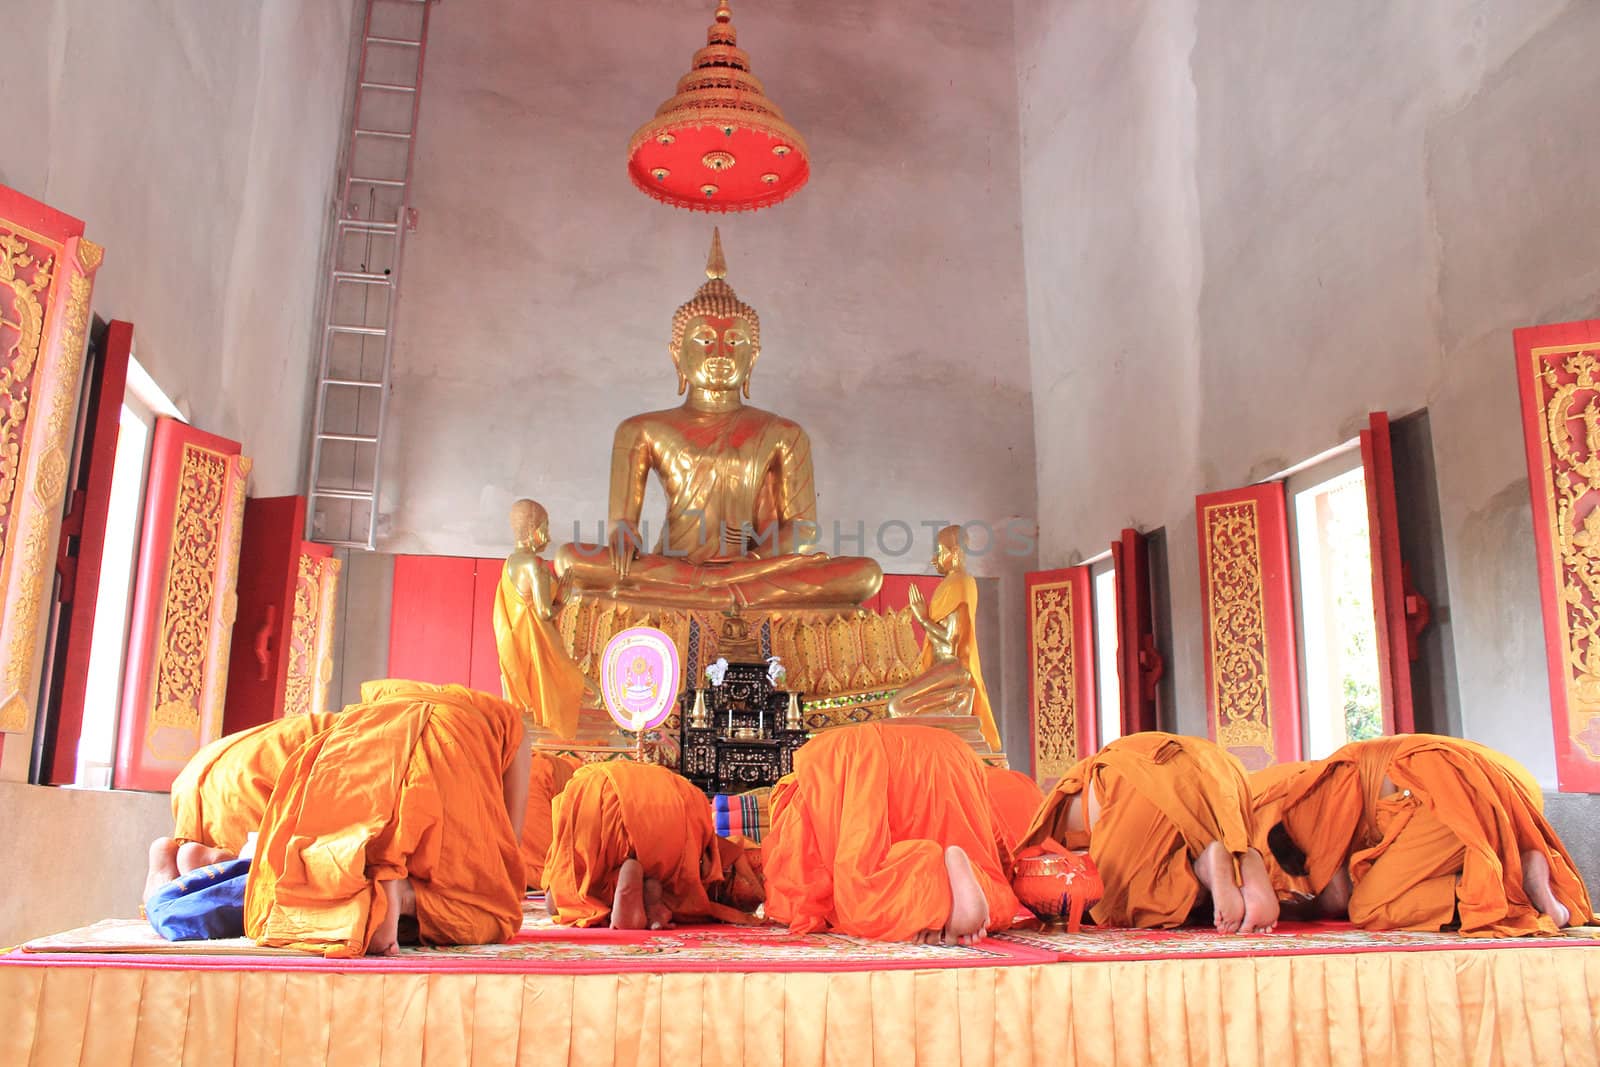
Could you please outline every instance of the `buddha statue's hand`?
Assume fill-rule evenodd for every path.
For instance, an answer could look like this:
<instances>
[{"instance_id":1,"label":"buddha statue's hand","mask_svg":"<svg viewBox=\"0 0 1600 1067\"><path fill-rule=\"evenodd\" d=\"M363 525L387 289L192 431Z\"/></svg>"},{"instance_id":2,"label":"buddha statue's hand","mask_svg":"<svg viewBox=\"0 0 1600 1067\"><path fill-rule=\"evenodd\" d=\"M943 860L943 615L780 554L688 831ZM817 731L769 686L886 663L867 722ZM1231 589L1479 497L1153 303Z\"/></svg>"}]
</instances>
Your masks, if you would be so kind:
<instances>
[{"instance_id":1,"label":"buddha statue's hand","mask_svg":"<svg viewBox=\"0 0 1600 1067\"><path fill-rule=\"evenodd\" d=\"M908 590L908 605L913 615L926 629L929 625L926 601L918 586L912 585Z\"/></svg>"},{"instance_id":2,"label":"buddha statue's hand","mask_svg":"<svg viewBox=\"0 0 1600 1067\"><path fill-rule=\"evenodd\" d=\"M639 537L633 526L625 521L620 521L614 524L609 540L609 544L612 566L619 580L625 580L628 576L631 565L639 550Z\"/></svg>"}]
</instances>

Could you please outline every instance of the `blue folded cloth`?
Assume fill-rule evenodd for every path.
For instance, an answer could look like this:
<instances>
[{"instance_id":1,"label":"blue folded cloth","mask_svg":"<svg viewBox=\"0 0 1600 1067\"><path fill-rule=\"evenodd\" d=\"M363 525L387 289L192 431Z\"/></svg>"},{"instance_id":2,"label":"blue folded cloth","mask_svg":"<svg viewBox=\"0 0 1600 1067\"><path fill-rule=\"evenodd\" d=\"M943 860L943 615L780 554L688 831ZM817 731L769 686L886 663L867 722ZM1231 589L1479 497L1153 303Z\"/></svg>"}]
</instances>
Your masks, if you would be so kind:
<instances>
[{"instance_id":1,"label":"blue folded cloth","mask_svg":"<svg viewBox=\"0 0 1600 1067\"><path fill-rule=\"evenodd\" d=\"M162 937L171 941L205 940L241 937L244 933L244 895L251 859L230 860L197 869L176 879L157 890L146 903L145 910L150 923Z\"/></svg>"}]
</instances>

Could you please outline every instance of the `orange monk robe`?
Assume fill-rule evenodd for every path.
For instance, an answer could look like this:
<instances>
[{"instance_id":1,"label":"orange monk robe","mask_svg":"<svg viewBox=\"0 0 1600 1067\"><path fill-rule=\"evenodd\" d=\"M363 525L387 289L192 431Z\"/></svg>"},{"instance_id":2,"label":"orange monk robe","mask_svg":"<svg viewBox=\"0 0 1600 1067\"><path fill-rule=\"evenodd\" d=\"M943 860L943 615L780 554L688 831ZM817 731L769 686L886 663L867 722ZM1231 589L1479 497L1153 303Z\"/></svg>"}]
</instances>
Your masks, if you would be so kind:
<instances>
[{"instance_id":1,"label":"orange monk robe","mask_svg":"<svg viewBox=\"0 0 1600 1067\"><path fill-rule=\"evenodd\" d=\"M742 923L754 922L750 914L711 900L710 889L725 878L724 860L706 796L682 776L658 765L621 760L581 766L553 802L553 838L542 877L552 915L559 923L587 928L609 922L620 867L627 859L637 858L646 876L661 882L663 902L677 920L709 919Z\"/></svg>"},{"instance_id":2,"label":"orange monk robe","mask_svg":"<svg viewBox=\"0 0 1600 1067\"><path fill-rule=\"evenodd\" d=\"M174 781L171 792L175 839L197 842L237 854L244 848L249 834L258 831L270 796L287 761L302 745L331 727L337 719L332 713L314 713L278 719L219 739L199 749Z\"/></svg>"},{"instance_id":3,"label":"orange monk robe","mask_svg":"<svg viewBox=\"0 0 1600 1067\"><path fill-rule=\"evenodd\" d=\"M1319 891L1347 861L1353 886L1349 906L1350 921L1368 929L1439 929L1458 919L1463 935L1504 936L1556 932L1555 924L1532 904L1523 888L1521 852L1538 851L1547 858L1553 894L1570 910L1573 924L1592 922L1591 903L1571 859L1542 813L1542 797L1532 776L1513 760L1474 742L1419 733L1350 743L1319 763L1315 773L1298 776L1282 802L1282 818L1290 837L1306 852L1309 883ZM1385 777L1397 790L1382 797Z\"/></svg>"},{"instance_id":4,"label":"orange monk robe","mask_svg":"<svg viewBox=\"0 0 1600 1067\"><path fill-rule=\"evenodd\" d=\"M1020 907L1006 876L1008 861L992 809L983 766L970 747L951 732L902 719L825 730L795 753L795 770L774 788L771 830L763 839L768 917L787 924L795 934L833 929L852 935L891 941L908 940L922 931L943 929L952 911L952 895L944 856L947 846L959 846L966 853L989 904L989 930L1008 928Z\"/></svg>"},{"instance_id":5,"label":"orange monk robe","mask_svg":"<svg viewBox=\"0 0 1600 1067\"><path fill-rule=\"evenodd\" d=\"M1021 772L984 763L985 781L996 821L996 826L1008 851L1014 853L1044 801L1044 794L1035 780Z\"/></svg>"},{"instance_id":6,"label":"orange monk robe","mask_svg":"<svg viewBox=\"0 0 1600 1067\"><path fill-rule=\"evenodd\" d=\"M527 711L533 721L567 740L577 734L579 713L584 691L584 676L580 667L569 657L552 623L538 616L516 588L510 577L503 572L494 598L493 623L505 698Z\"/></svg>"},{"instance_id":7,"label":"orange monk robe","mask_svg":"<svg viewBox=\"0 0 1600 1067\"><path fill-rule=\"evenodd\" d=\"M1103 879L1105 894L1090 912L1096 924L1108 926L1171 927L1184 923L1205 891L1191 864L1212 841L1219 841L1233 856L1237 885L1238 861L1251 846L1250 793L1242 764L1216 744L1200 738L1145 731L1123 737L1069 769L1051 791L1020 844L1025 849L1049 838L1070 849L1087 848ZM1070 801L1092 786L1101 808L1087 833L1068 829Z\"/></svg>"},{"instance_id":8,"label":"orange monk robe","mask_svg":"<svg viewBox=\"0 0 1600 1067\"><path fill-rule=\"evenodd\" d=\"M546 858L553 837L552 820L553 801L564 789L582 762L571 757L535 751L531 754L530 785L520 844L526 883L529 888L541 887Z\"/></svg>"},{"instance_id":9,"label":"orange monk robe","mask_svg":"<svg viewBox=\"0 0 1600 1067\"><path fill-rule=\"evenodd\" d=\"M959 616L959 631L955 654L958 661L970 672L975 688L972 713L978 719L983 735L993 751L1000 752L1002 745L982 675L975 625L978 596L975 579L963 570L945 576L936 588L928 604L929 619L943 623L952 614ZM918 673L927 671L934 663L935 653L930 643L924 641Z\"/></svg>"},{"instance_id":10,"label":"orange monk robe","mask_svg":"<svg viewBox=\"0 0 1600 1067\"><path fill-rule=\"evenodd\" d=\"M509 940L520 926L524 882L518 843L505 804L503 773L512 765L522 738L521 712L501 699L462 687L388 684L386 700L347 707L332 728L303 745L287 763L266 812L246 890L245 933L263 945L293 947L336 956L361 955L388 908L379 881L408 877L415 892L418 931L427 944L477 944Z\"/></svg>"},{"instance_id":11,"label":"orange monk robe","mask_svg":"<svg viewBox=\"0 0 1600 1067\"><path fill-rule=\"evenodd\" d=\"M1249 774L1253 820L1253 844L1262 857L1276 895L1283 902L1305 902L1315 895L1306 876L1291 874L1284 870L1272 853L1267 841L1267 834L1282 817L1283 801L1295 779L1302 774L1315 771L1318 765L1315 761L1292 761L1275 764Z\"/></svg>"}]
</instances>

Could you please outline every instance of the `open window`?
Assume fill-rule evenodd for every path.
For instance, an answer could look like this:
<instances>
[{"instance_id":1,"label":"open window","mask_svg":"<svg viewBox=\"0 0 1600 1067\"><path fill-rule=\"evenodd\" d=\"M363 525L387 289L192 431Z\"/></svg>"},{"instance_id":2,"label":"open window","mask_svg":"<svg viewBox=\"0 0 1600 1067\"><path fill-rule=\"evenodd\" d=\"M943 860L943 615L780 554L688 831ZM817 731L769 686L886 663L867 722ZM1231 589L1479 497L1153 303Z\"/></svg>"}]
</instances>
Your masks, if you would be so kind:
<instances>
[{"instance_id":1,"label":"open window","mask_svg":"<svg viewBox=\"0 0 1600 1067\"><path fill-rule=\"evenodd\" d=\"M1096 701L1096 730L1093 741L1095 750L1123 736L1123 693L1118 661L1120 644L1119 635L1119 581L1112 554L1108 552L1087 564L1093 607L1093 635Z\"/></svg>"}]
</instances>

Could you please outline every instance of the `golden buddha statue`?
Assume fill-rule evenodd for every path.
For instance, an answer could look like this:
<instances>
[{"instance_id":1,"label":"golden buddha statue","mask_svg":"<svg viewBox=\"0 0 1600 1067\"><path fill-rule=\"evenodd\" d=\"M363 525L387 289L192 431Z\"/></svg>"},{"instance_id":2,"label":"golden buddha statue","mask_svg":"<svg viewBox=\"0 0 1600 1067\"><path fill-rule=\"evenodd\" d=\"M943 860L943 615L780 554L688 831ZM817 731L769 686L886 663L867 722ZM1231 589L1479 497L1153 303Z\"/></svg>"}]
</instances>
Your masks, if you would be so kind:
<instances>
[{"instance_id":1,"label":"golden buddha statue","mask_svg":"<svg viewBox=\"0 0 1600 1067\"><path fill-rule=\"evenodd\" d=\"M566 740L575 737L585 725L589 732L610 732L611 722L604 712L595 713L600 704L599 691L567 654L553 623L562 594L540 553L548 543L548 517L545 509L534 500L519 499L511 506L510 519L516 546L506 561L495 597L493 620L505 698L523 709L531 727L543 728Z\"/></svg>"},{"instance_id":2,"label":"golden buddha statue","mask_svg":"<svg viewBox=\"0 0 1600 1067\"><path fill-rule=\"evenodd\" d=\"M813 552L818 534L810 441L794 421L743 403L760 349L758 314L738 298L727 281L719 234L714 231L706 282L674 315L669 351L677 371L682 406L628 417L617 429L612 452L608 545L563 545L556 560L557 573L576 591L654 607L735 610L746 608L852 609L877 592L883 576L875 560ZM648 477L654 470L667 498L666 523L654 552L645 553L639 524Z\"/></svg>"},{"instance_id":3,"label":"golden buddha statue","mask_svg":"<svg viewBox=\"0 0 1600 1067\"><path fill-rule=\"evenodd\" d=\"M909 592L909 608L926 633L919 673L891 696L887 707L892 718L913 717L965 721L954 725L958 732L979 734L989 751L1000 752L1000 740L982 676L974 623L977 605L977 584L965 568L960 527L951 525L938 531L933 564L943 576L929 604L914 585ZM977 729L961 728L968 723Z\"/></svg>"}]
</instances>

